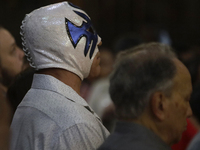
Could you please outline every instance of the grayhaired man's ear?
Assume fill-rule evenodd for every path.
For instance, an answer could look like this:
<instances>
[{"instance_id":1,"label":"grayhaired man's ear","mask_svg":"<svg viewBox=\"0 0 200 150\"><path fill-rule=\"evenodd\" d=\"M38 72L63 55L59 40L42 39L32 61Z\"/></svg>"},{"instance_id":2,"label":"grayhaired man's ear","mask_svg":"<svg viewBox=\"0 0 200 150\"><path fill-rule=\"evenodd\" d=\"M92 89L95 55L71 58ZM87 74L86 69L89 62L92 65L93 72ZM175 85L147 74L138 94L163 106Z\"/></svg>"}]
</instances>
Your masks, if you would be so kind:
<instances>
[{"instance_id":1,"label":"grayhaired man's ear","mask_svg":"<svg viewBox=\"0 0 200 150\"><path fill-rule=\"evenodd\" d=\"M167 103L167 99L164 93L159 91L156 92L151 95L150 102L150 109L151 109L154 116L157 120L162 121L165 119L166 115L165 111L166 112L167 105L166 101Z\"/></svg>"}]
</instances>

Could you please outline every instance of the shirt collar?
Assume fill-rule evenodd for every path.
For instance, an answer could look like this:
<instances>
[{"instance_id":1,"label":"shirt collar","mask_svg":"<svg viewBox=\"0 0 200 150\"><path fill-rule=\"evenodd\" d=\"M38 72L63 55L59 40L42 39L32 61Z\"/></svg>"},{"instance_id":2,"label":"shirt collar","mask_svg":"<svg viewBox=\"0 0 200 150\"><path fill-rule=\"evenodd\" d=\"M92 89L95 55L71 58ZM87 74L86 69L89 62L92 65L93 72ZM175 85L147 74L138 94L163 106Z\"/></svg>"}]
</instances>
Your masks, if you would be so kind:
<instances>
[{"instance_id":1,"label":"shirt collar","mask_svg":"<svg viewBox=\"0 0 200 150\"><path fill-rule=\"evenodd\" d=\"M99 117L92 109L84 99L69 86L65 84L59 80L54 77L50 75L38 74L34 74L33 78L34 82L32 84L32 88L38 89L42 89L52 91L62 95L68 99L69 100L75 102L75 103L83 106L89 111L98 119L101 121L101 119Z\"/></svg>"},{"instance_id":2,"label":"shirt collar","mask_svg":"<svg viewBox=\"0 0 200 150\"><path fill-rule=\"evenodd\" d=\"M87 102L70 87L54 77L49 75L39 74L34 74L33 80L35 81L32 84L32 88L39 89L43 89L52 91L60 94L64 96L68 99L86 107L88 106Z\"/></svg>"}]
</instances>

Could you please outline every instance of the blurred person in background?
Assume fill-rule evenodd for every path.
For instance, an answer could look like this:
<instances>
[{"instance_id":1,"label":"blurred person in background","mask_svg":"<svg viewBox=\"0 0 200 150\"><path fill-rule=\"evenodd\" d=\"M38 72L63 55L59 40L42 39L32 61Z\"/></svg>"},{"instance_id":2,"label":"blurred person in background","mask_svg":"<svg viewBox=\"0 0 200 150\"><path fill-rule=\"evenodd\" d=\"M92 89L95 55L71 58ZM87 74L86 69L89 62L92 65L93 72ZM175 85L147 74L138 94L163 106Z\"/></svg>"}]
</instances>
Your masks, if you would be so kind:
<instances>
[{"instance_id":1,"label":"blurred person in background","mask_svg":"<svg viewBox=\"0 0 200 150\"><path fill-rule=\"evenodd\" d=\"M1 88L3 93L6 94L8 88L11 84L16 75L26 68L24 61L24 53L17 45L14 38L8 30L7 30L1 26L0 27L0 88Z\"/></svg>"},{"instance_id":2,"label":"blurred person in background","mask_svg":"<svg viewBox=\"0 0 200 150\"><path fill-rule=\"evenodd\" d=\"M9 31L0 25L0 149L3 150L9 150L10 136L10 132L11 114L12 110L10 106L9 102L6 97L6 95L8 88L12 83L14 79L21 71L25 69L24 62L24 52L17 46L14 38Z\"/></svg>"},{"instance_id":3,"label":"blurred person in background","mask_svg":"<svg viewBox=\"0 0 200 150\"><path fill-rule=\"evenodd\" d=\"M97 81L94 81L92 85L91 86L90 91L88 95L88 103L101 118L103 123L110 132L112 132L114 128L116 120L116 117L114 111L114 106L110 97L109 91L109 87L110 83L109 82L110 74L113 70L113 63L114 65L116 55L121 51L123 51L127 49L138 45L142 43L143 42L142 38L138 35L132 32L130 33L125 33L118 36L114 41L113 45L113 49L105 48L105 47L100 49L101 55L101 72L99 77Z\"/></svg>"},{"instance_id":4,"label":"blurred person in background","mask_svg":"<svg viewBox=\"0 0 200 150\"><path fill-rule=\"evenodd\" d=\"M99 76L96 78L87 78L83 80L81 87L81 95L88 103L90 100L91 94L95 96L96 97L94 93L90 91L93 89L93 85L95 84L96 86L96 82L97 82L102 79L106 79L112 70L113 64L115 57L114 59L114 55L111 49L105 47L101 47L100 50L99 49L101 56L100 54L101 63L100 61L101 70Z\"/></svg>"},{"instance_id":5,"label":"blurred person in background","mask_svg":"<svg viewBox=\"0 0 200 150\"><path fill-rule=\"evenodd\" d=\"M171 150L170 146L179 141L184 130L186 130L187 124L186 119L192 115L192 111L189 102L192 89L191 78L189 72L182 62L178 60L175 54L170 46L158 43L150 43L139 45L139 46L120 53L118 59L116 60L115 67L110 79L110 92L111 98L115 106L115 109L118 120L114 131L99 149L100 150L128 150L132 149L143 150Z\"/></svg>"},{"instance_id":6,"label":"blurred person in background","mask_svg":"<svg viewBox=\"0 0 200 150\"><path fill-rule=\"evenodd\" d=\"M99 76L98 79L93 82L90 89L88 97L88 102L89 104L95 112L99 115L102 120L103 123L108 130L111 131L112 123L113 125L113 120L115 117L113 111L114 108L112 102L110 98L109 91L109 76L113 69L113 66L115 58L113 53L112 53L111 49L103 47L104 48L100 48L101 57L100 55L101 60L100 64L101 68L101 71ZM106 111L109 107L109 110L105 113L105 109Z\"/></svg>"},{"instance_id":7,"label":"blurred person in background","mask_svg":"<svg viewBox=\"0 0 200 150\"><path fill-rule=\"evenodd\" d=\"M114 54L115 56L120 52L124 50L126 50L130 48L138 45L144 42L144 39L139 35L133 32L129 32L129 33L120 34L114 41L113 44L112 49L113 47Z\"/></svg>"},{"instance_id":8,"label":"blurred person in background","mask_svg":"<svg viewBox=\"0 0 200 150\"><path fill-rule=\"evenodd\" d=\"M88 150L92 150L96 149L102 144L109 134L107 130L103 125L99 117L94 112L87 103L80 95L80 87L84 78L94 78L98 76L100 72L100 55L98 47L102 44L101 39L95 31L90 18L87 13L71 3L67 1L53 4L39 8L26 15L22 23L21 32L24 48L23 48L32 67L36 69L36 72L34 73L31 88L27 93L17 108L14 115L11 126L12 131L11 150L21 149L22 150L32 149L43 150L62 150L66 149L71 150L77 150L81 149Z\"/></svg>"}]
</instances>

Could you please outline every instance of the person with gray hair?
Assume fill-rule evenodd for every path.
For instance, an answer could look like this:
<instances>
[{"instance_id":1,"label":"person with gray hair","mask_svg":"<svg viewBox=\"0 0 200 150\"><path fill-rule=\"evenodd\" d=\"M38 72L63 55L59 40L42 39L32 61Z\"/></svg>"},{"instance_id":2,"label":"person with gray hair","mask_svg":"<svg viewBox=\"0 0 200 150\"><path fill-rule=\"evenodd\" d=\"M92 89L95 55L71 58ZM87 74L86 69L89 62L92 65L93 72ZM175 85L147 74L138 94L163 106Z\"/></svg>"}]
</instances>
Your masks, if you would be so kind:
<instances>
[{"instance_id":1,"label":"person with gray hair","mask_svg":"<svg viewBox=\"0 0 200 150\"><path fill-rule=\"evenodd\" d=\"M192 92L191 78L188 70L178 59L170 46L158 43L147 43L127 50L119 54L116 62L114 71L111 76L110 81L110 95L115 107L116 114L119 119L113 132L99 149L100 150L128 150L132 149L143 150L171 150L170 146L180 140L182 133L187 128L187 123L186 119L192 115L192 113L189 102L191 92Z\"/></svg>"},{"instance_id":2,"label":"person with gray hair","mask_svg":"<svg viewBox=\"0 0 200 150\"><path fill-rule=\"evenodd\" d=\"M32 67L36 69L33 79L31 87L19 105L14 115L11 126L12 133L11 146L11 150L81 150L95 150L102 144L109 134L99 118L90 107L87 103L80 95L80 87L83 79L89 77L95 77L99 75L100 71L100 55L98 47L101 45L101 39L93 28L90 17L84 11L70 3L65 1L59 3L53 4L39 8L26 15L26 16L22 23L21 30L22 39L25 53Z\"/></svg>"}]
</instances>

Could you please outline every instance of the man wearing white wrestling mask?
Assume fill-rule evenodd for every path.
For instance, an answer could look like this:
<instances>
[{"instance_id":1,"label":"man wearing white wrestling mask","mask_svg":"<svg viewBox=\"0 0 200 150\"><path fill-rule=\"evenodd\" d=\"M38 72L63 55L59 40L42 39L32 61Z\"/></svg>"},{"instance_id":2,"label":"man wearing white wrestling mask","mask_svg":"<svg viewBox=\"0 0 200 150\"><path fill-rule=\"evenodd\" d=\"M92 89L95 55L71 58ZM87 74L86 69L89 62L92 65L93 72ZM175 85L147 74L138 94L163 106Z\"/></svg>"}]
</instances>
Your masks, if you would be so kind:
<instances>
[{"instance_id":1,"label":"man wearing white wrestling mask","mask_svg":"<svg viewBox=\"0 0 200 150\"><path fill-rule=\"evenodd\" d=\"M22 39L25 53L29 61L31 66L37 70L34 76L32 86L18 107L13 118L11 127L12 133L11 146L11 150L27 150L31 149L44 150L92 150L96 149L102 144L109 134L109 133L102 124L99 118L88 105L86 101L80 97L80 88L82 80L87 77L96 77L100 72L100 54L97 46L101 44L101 40L93 28L90 18L84 11L70 3L66 2L62 2L37 9L26 16L22 23L21 30Z\"/></svg>"}]
</instances>

